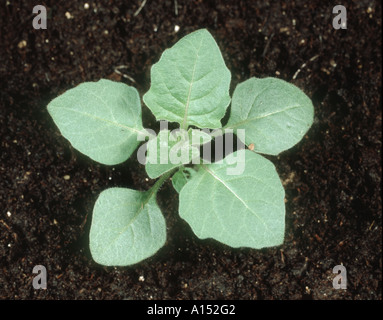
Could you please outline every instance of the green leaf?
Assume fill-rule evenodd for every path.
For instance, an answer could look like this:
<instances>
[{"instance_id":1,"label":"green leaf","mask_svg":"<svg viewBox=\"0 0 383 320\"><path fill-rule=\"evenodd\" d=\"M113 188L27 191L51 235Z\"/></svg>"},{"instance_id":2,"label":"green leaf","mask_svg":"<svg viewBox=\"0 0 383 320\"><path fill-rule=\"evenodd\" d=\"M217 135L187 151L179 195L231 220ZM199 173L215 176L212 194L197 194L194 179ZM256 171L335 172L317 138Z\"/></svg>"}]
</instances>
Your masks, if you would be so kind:
<instances>
[{"instance_id":1,"label":"green leaf","mask_svg":"<svg viewBox=\"0 0 383 320\"><path fill-rule=\"evenodd\" d=\"M149 91L144 95L143 100L158 120L166 120L180 123L182 128L186 130L190 124L202 128L220 128L222 119L230 102L229 88L231 79L231 75L225 64L218 46L211 34L205 28L186 35L171 48L164 51L158 63L153 65L151 71L151 86Z\"/></svg>"},{"instance_id":2,"label":"green leaf","mask_svg":"<svg viewBox=\"0 0 383 320\"><path fill-rule=\"evenodd\" d=\"M175 190L179 193L185 184L193 177L196 172L194 169L187 167L181 167L180 170L175 173L172 177L172 184Z\"/></svg>"},{"instance_id":3,"label":"green leaf","mask_svg":"<svg viewBox=\"0 0 383 320\"><path fill-rule=\"evenodd\" d=\"M198 148L190 145L190 141L188 138L187 132L182 130L177 131L161 130L156 137L152 139L148 142L147 157L147 162L145 168L149 177L153 179L175 168L188 163L193 159L200 156Z\"/></svg>"},{"instance_id":4,"label":"green leaf","mask_svg":"<svg viewBox=\"0 0 383 320\"><path fill-rule=\"evenodd\" d=\"M76 149L98 162L109 165L117 164L126 161L137 147L139 143L137 136L142 129L141 107L139 94L136 89L125 84L103 79L96 82L85 82L67 91L50 102L48 106L48 111L64 137L68 139Z\"/></svg>"},{"instance_id":5,"label":"green leaf","mask_svg":"<svg viewBox=\"0 0 383 320\"><path fill-rule=\"evenodd\" d=\"M185 184L180 193L179 208L180 216L188 222L197 236L202 239L212 238L232 247L249 247L258 249L282 244L284 239L285 219L284 190L278 175L273 164L262 156L248 150L241 150L228 155L220 165L216 163L205 165L201 165L199 171ZM240 164L244 165L244 173L237 175L229 174L229 170L234 164L238 166Z\"/></svg>"},{"instance_id":6,"label":"green leaf","mask_svg":"<svg viewBox=\"0 0 383 320\"><path fill-rule=\"evenodd\" d=\"M245 141L242 141L247 145L254 144L254 151L266 154L275 155L290 148L300 141L312 124L314 113L312 102L299 88L283 80L275 78L268 78L262 79L250 78L237 86L233 94L230 117L225 128L234 130L241 129L245 129Z\"/></svg>"},{"instance_id":7,"label":"green leaf","mask_svg":"<svg viewBox=\"0 0 383 320\"><path fill-rule=\"evenodd\" d=\"M90 232L90 248L93 259L100 264L108 266L123 266L137 263L144 259L153 255L164 245L166 238L166 227L164 218L155 200L155 193L150 191L144 192L123 188L110 188L102 192L99 196L94 206L92 222Z\"/></svg>"}]
</instances>

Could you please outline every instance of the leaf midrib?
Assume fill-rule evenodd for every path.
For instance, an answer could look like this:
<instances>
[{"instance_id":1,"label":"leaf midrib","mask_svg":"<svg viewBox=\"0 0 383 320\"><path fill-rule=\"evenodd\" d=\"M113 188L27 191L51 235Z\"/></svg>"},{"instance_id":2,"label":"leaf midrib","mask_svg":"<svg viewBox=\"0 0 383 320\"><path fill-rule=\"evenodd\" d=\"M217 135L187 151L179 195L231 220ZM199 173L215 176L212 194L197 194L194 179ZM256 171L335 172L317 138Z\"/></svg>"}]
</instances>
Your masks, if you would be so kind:
<instances>
[{"instance_id":1,"label":"leaf midrib","mask_svg":"<svg viewBox=\"0 0 383 320\"><path fill-rule=\"evenodd\" d=\"M131 219L129 221L118 233L112 240L107 243L106 244L101 251L102 254L115 244L114 243L130 228L131 228L134 222L140 215L142 211L143 211L150 200L153 194L149 194L146 198L143 194L144 200L141 199L138 203L138 208ZM133 242L130 247L134 247L134 234L133 237ZM128 203L124 203L125 205ZM149 217L149 221L150 221L150 217ZM134 233L133 228L132 231ZM148 217L149 213L148 211Z\"/></svg>"},{"instance_id":2,"label":"leaf midrib","mask_svg":"<svg viewBox=\"0 0 383 320\"><path fill-rule=\"evenodd\" d=\"M188 95L186 103L184 116L183 121L181 127L182 128L185 130L187 129L187 125L188 111L190 103L191 94L194 81L195 74L197 62L199 57L199 52L202 46L203 38L202 38L199 46L196 53L196 58L193 67L193 69L191 81L189 87Z\"/></svg>"},{"instance_id":3,"label":"leaf midrib","mask_svg":"<svg viewBox=\"0 0 383 320\"><path fill-rule=\"evenodd\" d=\"M58 107L61 109L67 110L71 112L73 112L86 116L90 118L98 121L103 122L110 126L121 127L119 128L125 129L129 131L137 133L137 134L142 133L142 131L138 129L121 124L120 123L111 121L107 119L96 116L93 115L88 113L65 107Z\"/></svg>"},{"instance_id":4,"label":"leaf midrib","mask_svg":"<svg viewBox=\"0 0 383 320\"><path fill-rule=\"evenodd\" d=\"M235 123L234 125L226 126L225 129L234 129L240 126L256 120L262 119L267 117L272 116L279 113L286 112L286 111L302 107L301 105L297 105L295 106L291 106L284 109L273 112L260 116L249 118L246 119L242 121Z\"/></svg>"},{"instance_id":5,"label":"leaf midrib","mask_svg":"<svg viewBox=\"0 0 383 320\"><path fill-rule=\"evenodd\" d=\"M260 220L265 227L267 231L271 231L270 230L264 220L254 211L248 206L244 200L221 179L208 168L203 164L201 164L201 167L215 179L219 182L230 192L248 209L251 213L253 213L256 218Z\"/></svg>"}]
</instances>

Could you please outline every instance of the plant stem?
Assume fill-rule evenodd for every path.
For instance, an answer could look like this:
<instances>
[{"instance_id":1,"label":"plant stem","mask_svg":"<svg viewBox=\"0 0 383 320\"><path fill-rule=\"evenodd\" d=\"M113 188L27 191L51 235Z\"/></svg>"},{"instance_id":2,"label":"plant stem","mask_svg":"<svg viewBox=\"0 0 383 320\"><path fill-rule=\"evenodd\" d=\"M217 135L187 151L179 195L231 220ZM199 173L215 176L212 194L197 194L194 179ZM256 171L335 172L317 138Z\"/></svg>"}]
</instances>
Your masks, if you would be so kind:
<instances>
[{"instance_id":1,"label":"plant stem","mask_svg":"<svg viewBox=\"0 0 383 320\"><path fill-rule=\"evenodd\" d=\"M158 192L158 191L165 181L167 179L179 168L177 167L163 174L148 191L149 195L148 194L148 199L149 199Z\"/></svg>"}]
</instances>

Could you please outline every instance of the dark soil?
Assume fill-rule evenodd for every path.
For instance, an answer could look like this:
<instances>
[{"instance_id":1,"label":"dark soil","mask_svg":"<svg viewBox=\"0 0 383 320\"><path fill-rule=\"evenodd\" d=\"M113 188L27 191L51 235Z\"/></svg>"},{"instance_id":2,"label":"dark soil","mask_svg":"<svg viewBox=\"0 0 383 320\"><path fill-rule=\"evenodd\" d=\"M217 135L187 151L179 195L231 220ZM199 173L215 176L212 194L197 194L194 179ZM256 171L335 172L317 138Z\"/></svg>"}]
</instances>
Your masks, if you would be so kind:
<instances>
[{"instance_id":1,"label":"dark soil","mask_svg":"<svg viewBox=\"0 0 383 320\"><path fill-rule=\"evenodd\" d=\"M84 1L2 1L0 5L0 135L1 139L0 172L0 299L361 299L382 300L381 136L382 112L381 92L382 68L381 62L382 10L380 1L342 1L347 10L347 30L332 28L334 3L323 1L229 1L187 0L149 1L135 17L141 1L88 0L89 9L84 9ZM312 98L315 108L315 121L307 135L297 146L271 159L275 164L286 189L286 236L283 246L261 250L233 249L212 240L199 240L178 214L178 196L167 182L158 194L158 202L167 220L168 236L166 245L154 256L137 265L122 268L102 267L92 260L88 247L88 235L94 201L100 192L109 186L123 186L146 191L155 181L148 180L143 166L133 157L124 164L112 167L100 165L77 152L60 134L47 112L47 103L62 92L82 82L108 78L135 86L142 96L150 86L150 66L158 60L161 53L183 36L199 28L208 28L221 48L226 63L232 74L232 87L252 76L260 77L273 76L292 82ZM48 29L35 30L32 26L33 7L39 3L48 8ZM47 290L35 290L32 285L34 265L45 265L48 273ZM341 264L347 268L347 290L332 288L333 267ZM155 127L155 119L144 105L144 127Z\"/></svg>"}]
</instances>

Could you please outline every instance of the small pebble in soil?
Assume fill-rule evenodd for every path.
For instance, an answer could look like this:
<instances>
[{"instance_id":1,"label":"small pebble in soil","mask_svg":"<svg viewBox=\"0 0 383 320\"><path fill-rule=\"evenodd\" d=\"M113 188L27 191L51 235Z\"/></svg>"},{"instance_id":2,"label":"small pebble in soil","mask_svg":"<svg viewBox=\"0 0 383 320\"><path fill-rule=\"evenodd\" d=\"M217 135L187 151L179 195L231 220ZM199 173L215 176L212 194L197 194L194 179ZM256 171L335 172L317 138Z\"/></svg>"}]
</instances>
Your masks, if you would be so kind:
<instances>
[{"instance_id":1,"label":"small pebble in soil","mask_svg":"<svg viewBox=\"0 0 383 320\"><path fill-rule=\"evenodd\" d=\"M66 18L69 19L73 19L73 17L71 13L67 11L65 14Z\"/></svg>"},{"instance_id":2,"label":"small pebble in soil","mask_svg":"<svg viewBox=\"0 0 383 320\"><path fill-rule=\"evenodd\" d=\"M25 48L27 45L27 41L25 40L21 40L18 44L18 48L21 49Z\"/></svg>"}]
</instances>

